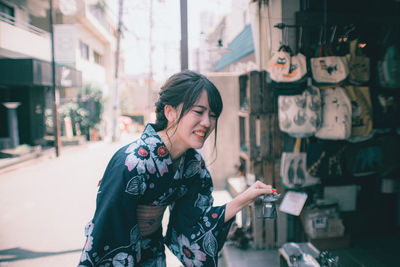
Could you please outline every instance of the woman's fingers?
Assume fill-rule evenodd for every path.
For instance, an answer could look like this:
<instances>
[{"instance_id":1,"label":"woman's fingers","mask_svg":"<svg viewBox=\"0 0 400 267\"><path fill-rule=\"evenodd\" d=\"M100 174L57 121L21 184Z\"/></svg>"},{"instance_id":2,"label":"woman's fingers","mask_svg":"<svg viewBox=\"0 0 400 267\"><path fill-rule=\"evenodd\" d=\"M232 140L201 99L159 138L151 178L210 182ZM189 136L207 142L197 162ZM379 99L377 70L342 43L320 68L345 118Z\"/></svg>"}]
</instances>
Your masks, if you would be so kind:
<instances>
[{"instance_id":1,"label":"woman's fingers","mask_svg":"<svg viewBox=\"0 0 400 267\"><path fill-rule=\"evenodd\" d=\"M275 191L277 190L273 189L271 185L267 185L259 181L258 181L254 184L255 188L260 189L275 190Z\"/></svg>"}]
</instances>

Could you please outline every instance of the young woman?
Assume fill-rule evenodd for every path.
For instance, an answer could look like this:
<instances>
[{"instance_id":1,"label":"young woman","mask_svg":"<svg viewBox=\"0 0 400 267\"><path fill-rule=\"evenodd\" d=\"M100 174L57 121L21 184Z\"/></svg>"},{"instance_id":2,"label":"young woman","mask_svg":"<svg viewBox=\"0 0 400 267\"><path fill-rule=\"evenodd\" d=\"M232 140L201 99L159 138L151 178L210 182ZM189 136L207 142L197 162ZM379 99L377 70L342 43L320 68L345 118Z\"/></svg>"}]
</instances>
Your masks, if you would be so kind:
<instances>
[{"instance_id":1,"label":"young woman","mask_svg":"<svg viewBox=\"0 0 400 267\"><path fill-rule=\"evenodd\" d=\"M213 208L212 181L201 156L196 150L201 148L213 130L217 131L217 121L222 109L222 99L216 87L205 76L189 71L184 71L170 77L162 88L156 107L157 118L155 124L148 124L139 139L117 151L110 161L106 169L98 191L95 215L86 228L87 241L83 250L79 266L150 266L161 267L166 266L164 248L165 243L185 266L217 266L217 255L224 243L231 224L236 213L261 195L274 193L271 187L258 181L240 195L225 205ZM161 220L167 206L170 206L170 217L166 237L162 236Z\"/></svg>"}]
</instances>

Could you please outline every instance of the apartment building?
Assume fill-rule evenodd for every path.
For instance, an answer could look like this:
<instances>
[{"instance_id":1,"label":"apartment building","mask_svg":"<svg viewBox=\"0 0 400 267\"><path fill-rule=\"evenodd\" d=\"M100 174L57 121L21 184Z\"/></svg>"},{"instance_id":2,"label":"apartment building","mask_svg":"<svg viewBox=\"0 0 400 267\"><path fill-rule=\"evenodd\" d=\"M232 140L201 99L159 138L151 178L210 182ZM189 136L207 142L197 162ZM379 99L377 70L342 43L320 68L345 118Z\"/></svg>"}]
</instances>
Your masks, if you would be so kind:
<instances>
[{"instance_id":1,"label":"apartment building","mask_svg":"<svg viewBox=\"0 0 400 267\"><path fill-rule=\"evenodd\" d=\"M53 97L51 87L51 40L50 36L49 1L39 0L0 0L0 69L0 102L20 102L17 111L19 140L21 144L37 145L44 143L44 136L54 134L51 127L46 127L46 122L51 121L52 104ZM112 94L114 85L116 38L117 33L115 23L110 19L105 1L76 0L72 1L53 0L54 15L54 37L56 72L56 85L58 89L61 104L70 101L76 101L78 90L87 85L100 89L106 99L104 117L106 127L102 127L104 135L111 135L112 109L111 103L113 98ZM0 148L12 147L9 112L5 106L1 104L0 111Z\"/></svg>"},{"instance_id":2,"label":"apartment building","mask_svg":"<svg viewBox=\"0 0 400 267\"><path fill-rule=\"evenodd\" d=\"M112 134L113 117L117 115L115 115L112 108L113 104L115 83L115 57L117 38L117 27L116 22L112 19L109 11L109 7L106 1L75 0L73 5L62 5L62 0L56 11L56 20L54 29L55 39L55 59L57 63L74 67L78 70L82 72L82 86L84 87L89 85L102 91L105 101L103 122L100 128L102 137L109 138ZM64 101L72 101L76 98L77 92L69 89L60 92ZM120 55L120 64L119 73L123 72L123 60Z\"/></svg>"},{"instance_id":3,"label":"apartment building","mask_svg":"<svg viewBox=\"0 0 400 267\"><path fill-rule=\"evenodd\" d=\"M0 137L0 148L11 148L20 144L39 145L45 145L45 136L52 133L51 121L54 95L52 89L51 45L48 1L36 0L18 0L14 1L0 0L0 7ZM57 65L56 70L56 87L61 88L81 87L81 73L71 66ZM46 130L46 120L50 120L48 126Z\"/></svg>"}]
</instances>

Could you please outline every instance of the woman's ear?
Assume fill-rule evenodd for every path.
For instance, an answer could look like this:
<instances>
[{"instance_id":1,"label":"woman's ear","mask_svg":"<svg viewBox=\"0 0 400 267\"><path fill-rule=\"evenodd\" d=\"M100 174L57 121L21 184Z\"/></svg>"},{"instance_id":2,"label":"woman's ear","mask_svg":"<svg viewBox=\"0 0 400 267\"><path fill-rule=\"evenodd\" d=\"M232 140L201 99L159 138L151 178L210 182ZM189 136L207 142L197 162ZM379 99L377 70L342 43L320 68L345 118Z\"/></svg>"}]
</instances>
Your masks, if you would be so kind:
<instances>
[{"instance_id":1,"label":"woman's ear","mask_svg":"<svg viewBox=\"0 0 400 267\"><path fill-rule=\"evenodd\" d=\"M164 108L164 112L166 119L167 117L168 122L174 123L177 119L177 114L178 114L176 109L170 105L165 105Z\"/></svg>"}]
</instances>

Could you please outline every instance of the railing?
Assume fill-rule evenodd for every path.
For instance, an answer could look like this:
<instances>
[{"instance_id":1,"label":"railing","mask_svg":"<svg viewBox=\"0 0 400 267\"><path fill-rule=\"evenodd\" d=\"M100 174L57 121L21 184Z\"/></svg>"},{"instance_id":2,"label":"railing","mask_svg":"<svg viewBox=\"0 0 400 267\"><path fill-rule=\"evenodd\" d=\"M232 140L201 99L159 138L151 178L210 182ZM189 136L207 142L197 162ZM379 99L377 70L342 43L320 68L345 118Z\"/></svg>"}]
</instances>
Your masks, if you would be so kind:
<instances>
[{"instance_id":1,"label":"railing","mask_svg":"<svg viewBox=\"0 0 400 267\"><path fill-rule=\"evenodd\" d=\"M28 31L43 37L49 37L50 34L47 32L43 30L28 23L17 20L13 17L9 15L2 12L0 12L0 21L2 21L9 24Z\"/></svg>"},{"instance_id":2,"label":"railing","mask_svg":"<svg viewBox=\"0 0 400 267\"><path fill-rule=\"evenodd\" d=\"M105 17L104 11L103 11L95 5L89 5L89 10L90 14L94 16L99 23L104 27L104 29L111 34L112 34L112 28L110 24Z\"/></svg>"}]
</instances>

